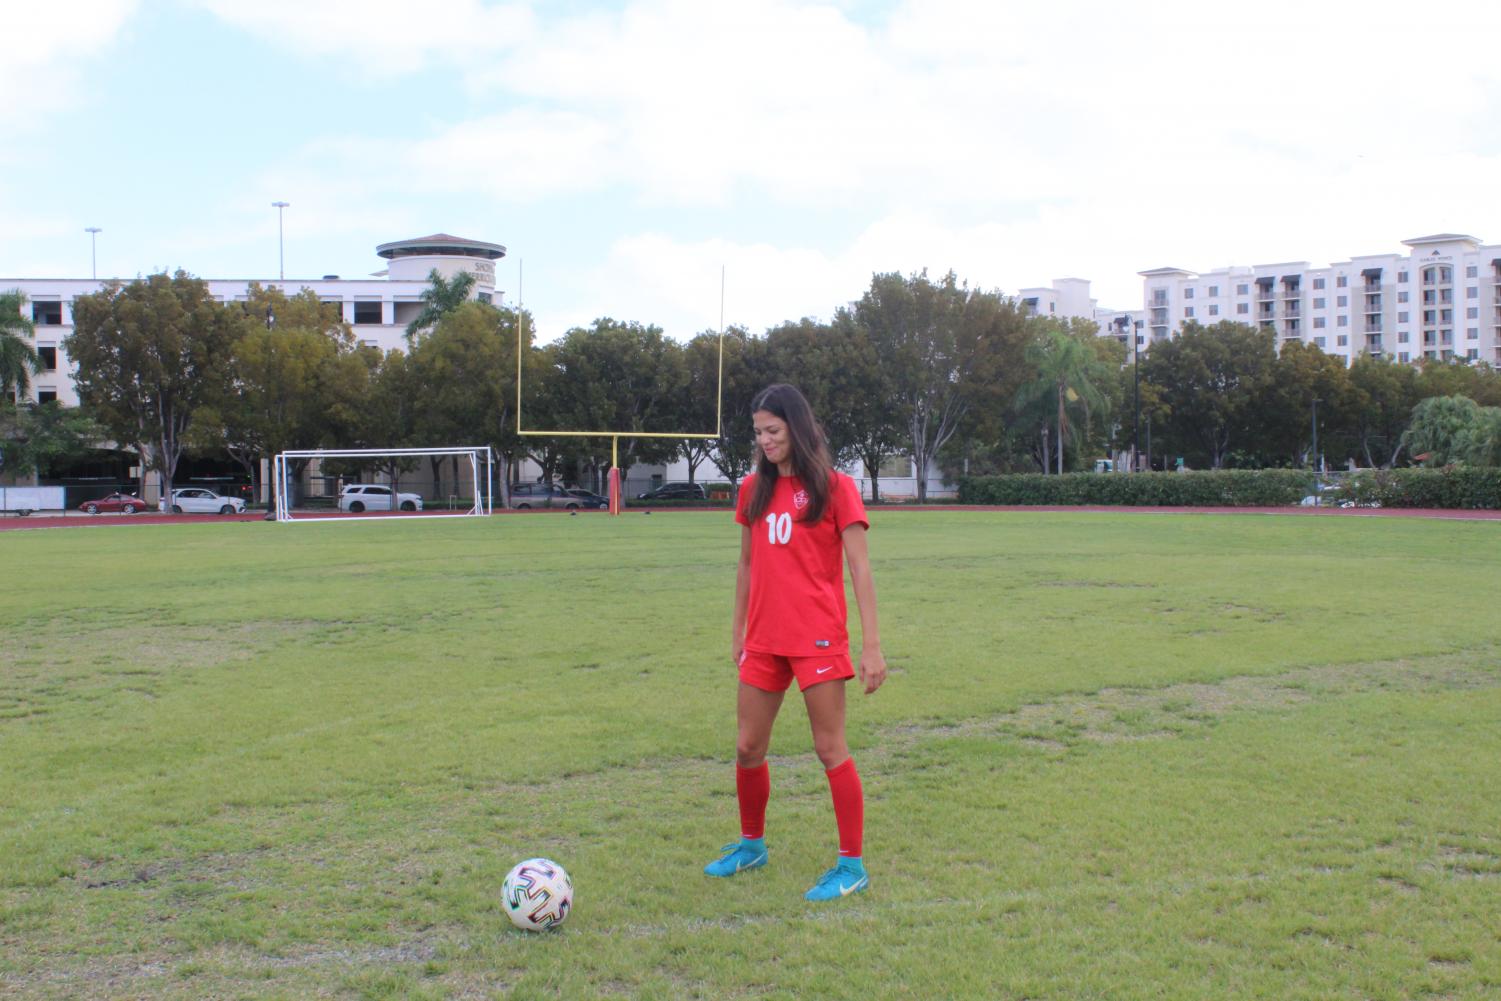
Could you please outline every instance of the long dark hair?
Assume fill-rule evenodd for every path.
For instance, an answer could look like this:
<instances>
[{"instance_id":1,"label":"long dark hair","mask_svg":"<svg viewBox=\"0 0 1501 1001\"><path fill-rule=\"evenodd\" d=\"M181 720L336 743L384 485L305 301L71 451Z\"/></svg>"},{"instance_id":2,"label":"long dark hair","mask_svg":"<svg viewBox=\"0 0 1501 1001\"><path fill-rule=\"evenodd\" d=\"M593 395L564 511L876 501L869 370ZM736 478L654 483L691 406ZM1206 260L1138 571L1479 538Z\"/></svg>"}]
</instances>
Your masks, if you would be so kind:
<instances>
[{"instance_id":1,"label":"long dark hair","mask_svg":"<svg viewBox=\"0 0 1501 1001\"><path fill-rule=\"evenodd\" d=\"M799 520L812 524L820 520L827 504L833 467L825 435L806 399L799 390L789 384L773 384L758 393L752 401L751 413L766 411L786 423L791 449L790 456L792 469L808 494L808 502ZM755 485L747 509L748 519L757 521L769 504L779 476L778 466L758 452Z\"/></svg>"}]
</instances>

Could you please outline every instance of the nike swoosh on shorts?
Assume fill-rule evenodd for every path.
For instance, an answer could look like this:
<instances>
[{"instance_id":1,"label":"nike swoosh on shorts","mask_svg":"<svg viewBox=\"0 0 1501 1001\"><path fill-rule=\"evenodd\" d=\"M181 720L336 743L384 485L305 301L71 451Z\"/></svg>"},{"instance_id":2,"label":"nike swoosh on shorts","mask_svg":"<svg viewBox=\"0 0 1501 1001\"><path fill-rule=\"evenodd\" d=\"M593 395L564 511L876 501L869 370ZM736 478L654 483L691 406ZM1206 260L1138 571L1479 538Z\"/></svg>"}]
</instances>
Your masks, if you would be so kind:
<instances>
[{"instance_id":1,"label":"nike swoosh on shorts","mask_svg":"<svg viewBox=\"0 0 1501 1001\"><path fill-rule=\"evenodd\" d=\"M815 670L817 674L822 674L827 672L833 669L833 665L829 665Z\"/></svg>"}]
</instances>

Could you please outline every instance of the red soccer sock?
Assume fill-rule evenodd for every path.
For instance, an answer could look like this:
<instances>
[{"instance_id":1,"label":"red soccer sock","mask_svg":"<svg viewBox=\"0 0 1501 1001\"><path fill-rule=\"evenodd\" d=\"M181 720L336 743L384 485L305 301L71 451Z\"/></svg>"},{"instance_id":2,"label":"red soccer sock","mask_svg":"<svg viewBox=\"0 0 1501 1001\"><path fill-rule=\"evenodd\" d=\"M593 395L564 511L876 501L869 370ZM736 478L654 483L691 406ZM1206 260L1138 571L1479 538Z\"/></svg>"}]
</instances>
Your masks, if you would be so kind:
<instances>
[{"instance_id":1,"label":"red soccer sock","mask_svg":"<svg viewBox=\"0 0 1501 1001\"><path fill-rule=\"evenodd\" d=\"M764 762L755 768L736 767L736 788L741 818L742 837L746 839L759 839L764 837L765 819L770 787L768 763Z\"/></svg>"},{"instance_id":2,"label":"red soccer sock","mask_svg":"<svg viewBox=\"0 0 1501 1001\"><path fill-rule=\"evenodd\" d=\"M839 857L861 857L863 846L863 792L861 782L852 757L826 772L830 787L839 835Z\"/></svg>"}]
</instances>

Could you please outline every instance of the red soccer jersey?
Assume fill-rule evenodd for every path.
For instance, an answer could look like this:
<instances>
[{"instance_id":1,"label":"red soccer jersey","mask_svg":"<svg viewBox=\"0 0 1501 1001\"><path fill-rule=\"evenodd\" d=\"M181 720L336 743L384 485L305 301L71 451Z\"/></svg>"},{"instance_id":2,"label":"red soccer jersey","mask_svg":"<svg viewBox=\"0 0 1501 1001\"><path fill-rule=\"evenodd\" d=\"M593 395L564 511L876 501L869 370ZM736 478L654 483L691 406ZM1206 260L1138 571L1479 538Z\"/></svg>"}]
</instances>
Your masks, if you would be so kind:
<instances>
[{"instance_id":1,"label":"red soccer jersey","mask_svg":"<svg viewBox=\"0 0 1501 1001\"><path fill-rule=\"evenodd\" d=\"M831 470L828 499L821 520L813 525L800 520L809 500L798 477L778 477L768 506L755 525L750 523L745 512L756 481L754 473L741 483L735 519L751 531L751 574L745 648L750 651L793 657L815 656L825 652L847 652L849 643L843 569L842 532L852 524L869 525L858 486L851 477Z\"/></svg>"}]
</instances>

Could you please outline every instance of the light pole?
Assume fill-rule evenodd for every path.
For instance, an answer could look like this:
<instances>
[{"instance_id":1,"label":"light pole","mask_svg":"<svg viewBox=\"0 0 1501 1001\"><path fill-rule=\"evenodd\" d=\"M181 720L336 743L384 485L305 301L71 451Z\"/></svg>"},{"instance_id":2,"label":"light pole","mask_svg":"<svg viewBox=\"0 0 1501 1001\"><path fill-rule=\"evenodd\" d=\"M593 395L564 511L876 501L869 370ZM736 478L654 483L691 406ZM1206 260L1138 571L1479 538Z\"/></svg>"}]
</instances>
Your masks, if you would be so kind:
<instances>
[{"instance_id":1,"label":"light pole","mask_svg":"<svg viewBox=\"0 0 1501 1001\"><path fill-rule=\"evenodd\" d=\"M283 217L283 210L291 204L289 202L277 200L270 204L278 209L278 239L279 261L279 276L283 281L285 277L284 264Z\"/></svg>"},{"instance_id":2,"label":"light pole","mask_svg":"<svg viewBox=\"0 0 1501 1001\"><path fill-rule=\"evenodd\" d=\"M91 227L85 227L85 231L91 235L91 270L93 279L97 281L97 264L96 241L97 234L102 232L102 228L90 226Z\"/></svg>"},{"instance_id":3,"label":"light pole","mask_svg":"<svg viewBox=\"0 0 1501 1001\"><path fill-rule=\"evenodd\" d=\"M1315 507L1320 505L1319 488L1320 474L1318 456L1318 404L1322 401L1318 398L1312 398L1312 445L1311 464L1315 472L1313 494Z\"/></svg>"},{"instance_id":4,"label":"light pole","mask_svg":"<svg viewBox=\"0 0 1501 1001\"><path fill-rule=\"evenodd\" d=\"M1133 321L1131 333L1132 339L1133 379L1133 395L1135 414L1133 429L1132 472L1137 471L1138 459L1140 452L1139 435L1141 419L1139 388L1139 358L1141 321Z\"/></svg>"}]
</instances>

